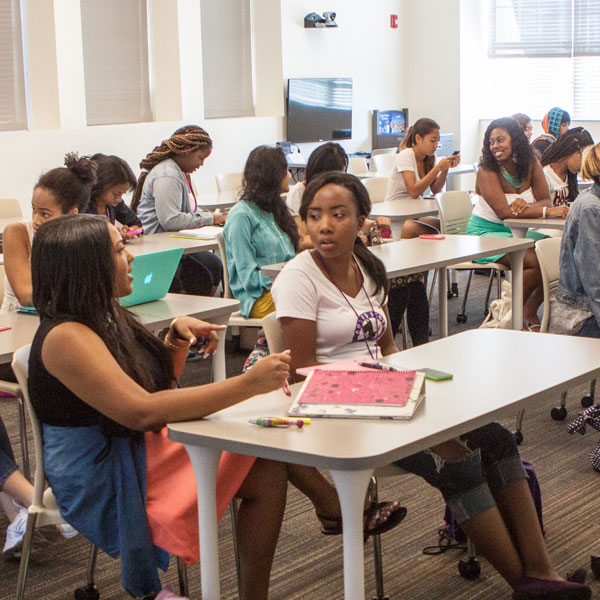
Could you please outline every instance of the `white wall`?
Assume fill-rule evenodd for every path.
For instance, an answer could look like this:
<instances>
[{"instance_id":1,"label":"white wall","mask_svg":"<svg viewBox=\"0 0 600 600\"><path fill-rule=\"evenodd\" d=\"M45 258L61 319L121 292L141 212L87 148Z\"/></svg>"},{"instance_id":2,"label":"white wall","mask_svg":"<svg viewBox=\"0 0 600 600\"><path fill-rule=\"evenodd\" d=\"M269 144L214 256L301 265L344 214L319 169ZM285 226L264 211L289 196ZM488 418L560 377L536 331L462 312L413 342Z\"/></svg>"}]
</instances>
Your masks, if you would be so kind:
<instances>
[{"instance_id":1,"label":"white wall","mask_svg":"<svg viewBox=\"0 0 600 600\"><path fill-rule=\"evenodd\" d=\"M150 30L161 55L153 55L154 79L156 88L155 109L160 122L90 127L86 126L79 0L24 0L29 61L31 130L0 133L0 145L3 149L0 164L0 198L18 197L25 214L29 214L32 187L42 171L61 165L66 152L77 150L82 154L98 152L121 155L137 173L139 160L182 124L193 123L206 127L214 141L214 150L206 165L193 176L200 191L215 190L214 174L241 170L251 149L260 144L271 144L284 139L283 99L286 79L290 77L328 76L349 76L354 78L353 121L353 139L344 143L347 150L370 149L370 109L406 107L402 30L389 28L389 14L398 14L402 20L402 0L380 0L376 3L366 3L362 0L346 0L334 7L329 0L255 0L256 59L260 61L256 71L257 117L203 120L199 0L152 0L151 11L158 17ZM304 30L303 18L309 11L337 10L340 28L325 30ZM306 145L307 155L314 145Z\"/></svg>"}]
</instances>

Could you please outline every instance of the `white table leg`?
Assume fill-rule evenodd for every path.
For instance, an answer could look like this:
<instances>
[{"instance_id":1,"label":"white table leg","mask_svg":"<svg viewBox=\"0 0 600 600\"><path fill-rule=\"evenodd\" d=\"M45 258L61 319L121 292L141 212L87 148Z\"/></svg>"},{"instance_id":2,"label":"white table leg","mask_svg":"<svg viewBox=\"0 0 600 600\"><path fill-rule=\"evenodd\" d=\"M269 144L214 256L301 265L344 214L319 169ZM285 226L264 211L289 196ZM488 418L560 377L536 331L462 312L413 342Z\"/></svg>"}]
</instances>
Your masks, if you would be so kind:
<instances>
[{"instance_id":1,"label":"white table leg","mask_svg":"<svg viewBox=\"0 0 600 600\"><path fill-rule=\"evenodd\" d=\"M203 600L217 600L221 599L218 542L216 488L218 466L221 454L221 450L190 445L185 445L193 467L197 484L200 552L201 583L202 595Z\"/></svg>"},{"instance_id":2,"label":"white table leg","mask_svg":"<svg viewBox=\"0 0 600 600\"><path fill-rule=\"evenodd\" d=\"M437 269L438 290L439 296L439 338L448 337L448 314L447 299L447 267L441 267Z\"/></svg>"},{"instance_id":3,"label":"white table leg","mask_svg":"<svg viewBox=\"0 0 600 600\"><path fill-rule=\"evenodd\" d=\"M393 241L397 241L401 240L403 226L406 219L398 217L400 218L392 218L390 227Z\"/></svg>"},{"instance_id":4,"label":"white table leg","mask_svg":"<svg viewBox=\"0 0 600 600\"><path fill-rule=\"evenodd\" d=\"M512 278L512 328L515 330L521 330L523 326L523 261L526 250L520 250L509 253Z\"/></svg>"},{"instance_id":5,"label":"white table leg","mask_svg":"<svg viewBox=\"0 0 600 600\"><path fill-rule=\"evenodd\" d=\"M225 349L226 329L221 331L217 331L218 340L218 345L216 350L212 359L212 368L213 382L222 381L226 379L226 362Z\"/></svg>"},{"instance_id":6,"label":"white table leg","mask_svg":"<svg viewBox=\"0 0 600 600\"><path fill-rule=\"evenodd\" d=\"M525 238L528 230L528 228L524 227L517 227L511 226L510 229L512 233L514 238Z\"/></svg>"},{"instance_id":7,"label":"white table leg","mask_svg":"<svg viewBox=\"0 0 600 600\"><path fill-rule=\"evenodd\" d=\"M348 471L330 470L331 475L335 483L339 498L342 512L343 526L344 587L345 592L344 596L345 600L364 600L364 561L363 522L364 500L369 481L373 470Z\"/></svg>"}]
</instances>

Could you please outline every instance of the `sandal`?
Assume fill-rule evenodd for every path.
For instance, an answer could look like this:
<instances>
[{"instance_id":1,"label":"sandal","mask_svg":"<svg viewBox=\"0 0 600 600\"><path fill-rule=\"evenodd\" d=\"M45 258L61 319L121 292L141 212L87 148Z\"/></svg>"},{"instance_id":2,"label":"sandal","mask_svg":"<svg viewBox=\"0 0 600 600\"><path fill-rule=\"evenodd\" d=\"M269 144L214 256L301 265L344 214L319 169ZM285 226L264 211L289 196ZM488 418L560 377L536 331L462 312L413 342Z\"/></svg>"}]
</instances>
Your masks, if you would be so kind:
<instances>
[{"instance_id":1,"label":"sandal","mask_svg":"<svg viewBox=\"0 0 600 600\"><path fill-rule=\"evenodd\" d=\"M364 520L363 531L364 543L372 535L378 535L386 532L396 527L405 517L407 513L407 509L400 506L389 514L388 518L384 521L379 521L381 510L391 503L387 502L373 503L364 511ZM333 524L329 525L321 524L321 533L324 535L339 535L343 533L342 521L342 517L332 517L317 514L317 518L321 521L328 521ZM368 528L373 518L375 516L376 523L374 527Z\"/></svg>"}]
</instances>

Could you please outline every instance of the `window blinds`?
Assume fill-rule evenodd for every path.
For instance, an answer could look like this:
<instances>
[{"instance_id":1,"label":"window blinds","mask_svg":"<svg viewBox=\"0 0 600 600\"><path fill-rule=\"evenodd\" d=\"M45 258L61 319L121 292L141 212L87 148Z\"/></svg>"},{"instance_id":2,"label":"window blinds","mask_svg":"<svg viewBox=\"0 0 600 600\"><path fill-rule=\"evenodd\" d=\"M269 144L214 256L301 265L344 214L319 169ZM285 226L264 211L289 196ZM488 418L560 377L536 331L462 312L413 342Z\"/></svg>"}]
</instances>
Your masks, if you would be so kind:
<instances>
[{"instance_id":1,"label":"window blinds","mask_svg":"<svg viewBox=\"0 0 600 600\"><path fill-rule=\"evenodd\" d=\"M252 76L251 12L249 0L202 0L201 5L203 74L205 118L215 118L249 116L254 116L253 74Z\"/></svg>"},{"instance_id":2,"label":"window blinds","mask_svg":"<svg viewBox=\"0 0 600 600\"><path fill-rule=\"evenodd\" d=\"M27 118L25 92L23 51L19 0L0 0L0 130L26 129L27 125Z\"/></svg>"},{"instance_id":3,"label":"window blinds","mask_svg":"<svg viewBox=\"0 0 600 600\"><path fill-rule=\"evenodd\" d=\"M150 94L146 0L81 0L82 35L87 119L88 125L131 123L152 120Z\"/></svg>"}]
</instances>

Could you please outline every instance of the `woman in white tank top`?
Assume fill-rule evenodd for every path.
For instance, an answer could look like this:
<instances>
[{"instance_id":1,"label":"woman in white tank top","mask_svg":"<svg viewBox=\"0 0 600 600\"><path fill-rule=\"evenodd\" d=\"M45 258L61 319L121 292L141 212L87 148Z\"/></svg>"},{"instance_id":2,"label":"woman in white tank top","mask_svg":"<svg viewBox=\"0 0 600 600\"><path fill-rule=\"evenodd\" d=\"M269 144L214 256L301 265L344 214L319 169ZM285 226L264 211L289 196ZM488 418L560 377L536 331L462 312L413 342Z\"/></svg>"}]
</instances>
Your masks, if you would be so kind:
<instances>
[{"instance_id":1,"label":"woman in white tank top","mask_svg":"<svg viewBox=\"0 0 600 600\"><path fill-rule=\"evenodd\" d=\"M3 233L3 245L5 274L5 291L1 312L13 311L22 306L32 305L32 286L30 260L33 237L38 229L46 222L64 214L77 213L89 203L91 187L96 179L96 164L87 157L79 158L76 154L72 153L65 156L65 167L55 168L43 174L35 185L32 200L32 223L16 223L8 226Z\"/></svg>"}]
</instances>

